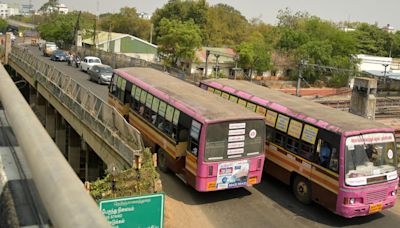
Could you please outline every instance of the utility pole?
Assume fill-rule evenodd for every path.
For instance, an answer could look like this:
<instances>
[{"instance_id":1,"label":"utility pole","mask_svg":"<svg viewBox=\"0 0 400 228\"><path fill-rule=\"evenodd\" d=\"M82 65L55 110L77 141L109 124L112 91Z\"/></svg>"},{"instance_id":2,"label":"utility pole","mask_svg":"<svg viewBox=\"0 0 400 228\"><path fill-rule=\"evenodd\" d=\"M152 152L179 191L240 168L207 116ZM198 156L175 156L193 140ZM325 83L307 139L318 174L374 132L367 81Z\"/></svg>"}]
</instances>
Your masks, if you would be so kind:
<instances>
[{"instance_id":1,"label":"utility pole","mask_svg":"<svg viewBox=\"0 0 400 228\"><path fill-rule=\"evenodd\" d=\"M300 94L301 80L303 79L302 74L303 67L305 62L304 60L301 60L299 64L299 68L297 81L296 92L296 96L300 97L301 96Z\"/></svg>"},{"instance_id":2,"label":"utility pole","mask_svg":"<svg viewBox=\"0 0 400 228\"><path fill-rule=\"evenodd\" d=\"M107 47L108 45L108 52L114 51L111 49L111 39L112 37L111 36L112 24L110 24L108 34Z\"/></svg>"},{"instance_id":3,"label":"utility pole","mask_svg":"<svg viewBox=\"0 0 400 228\"><path fill-rule=\"evenodd\" d=\"M152 22L151 24L150 31L150 40L149 38L150 42L151 43L152 43L153 33L154 26Z\"/></svg>"},{"instance_id":4,"label":"utility pole","mask_svg":"<svg viewBox=\"0 0 400 228\"><path fill-rule=\"evenodd\" d=\"M215 78L218 78L219 66L219 59L220 55L219 54L215 54L216 60L216 66L215 73L216 71L215 76Z\"/></svg>"},{"instance_id":5,"label":"utility pole","mask_svg":"<svg viewBox=\"0 0 400 228\"><path fill-rule=\"evenodd\" d=\"M205 63L204 76L205 80L207 78L208 64L208 58L210 54L210 51L208 50L206 50L206 58Z\"/></svg>"}]
</instances>

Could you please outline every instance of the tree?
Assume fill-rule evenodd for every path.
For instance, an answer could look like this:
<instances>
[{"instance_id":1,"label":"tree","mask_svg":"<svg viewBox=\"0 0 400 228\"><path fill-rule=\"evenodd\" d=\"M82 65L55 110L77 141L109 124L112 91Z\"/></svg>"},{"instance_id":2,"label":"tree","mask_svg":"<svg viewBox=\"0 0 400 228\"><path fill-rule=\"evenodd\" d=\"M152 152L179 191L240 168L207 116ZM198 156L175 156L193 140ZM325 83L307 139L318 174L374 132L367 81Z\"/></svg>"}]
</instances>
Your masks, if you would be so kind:
<instances>
[{"instance_id":1,"label":"tree","mask_svg":"<svg viewBox=\"0 0 400 228\"><path fill-rule=\"evenodd\" d=\"M192 20L198 27L202 32L199 34L203 35L203 32L206 26L207 21L207 17L208 5L205 0L194 1L176 0L169 0L167 4L166 4L161 8L157 9L154 13L152 17L152 23L154 24L155 36L157 40L160 34L161 24L162 19L175 20L184 22L187 21Z\"/></svg>"},{"instance_id":2,"label":"tree","mask_svg":"<svg viewBox=\"0 0 400 228\"><path fill-rule=\"evenodd\" d=\"M109 31L110 27L112 32L115 32L129 34L140 38L146 40L148 40L150 36L151 22L148 20L143 19L138 16L136 8L125 7L120 9L120 12L115 14L105 14L100 16L100 28L104 31Z\"/></svg>"},{"instance_id":3,"label":"tree","mask_svg":"<svg viewBox=\"0 0 400 228\"><path fill-rule=\"evenodd\" d=\"M270 53L271 48L265 43L264 38L262 34L258 32L253 32L255 33L251 34L249 40L243 42L238 46L237 51L239 55L239 63L241 67L245 69L249 69L249 76L251 76L254 68L258 74L260 74L270 68L271 62L271 51Z\"/></svg>"},{"instance_id":4,"label":"tree","mask_svg":"<svg viewBox=\"0 0 400 228\"><path fill-rule=\"evenodd\" d=\"M45 3L40 7L38 11L46 13L50 10L48 9L54 9L59 5L59 1L57 0L49 0L49 1Z\"/></svg>"},{"instance_id":5,"label":"tree","mask_svg":"<svg viewBox=\"0 0 400 228\"><path fill-rule=\"evenodd\" d=\"M0 18L0 31L5 32L8 24L6 20Z\"/></svg>"},{"instance_id":6,"label":"tree","mask_svg":"<svg viewBox=\"0 0 400 228\"><path fill-rule=\"evenodd\" d=\"M363 54L382 56L389 56L390 48L392 40L391 34L383 30L376 25L372 25L365 23L360 23L354 32L350 32L357 41L356 46L358 53Z\"/></svg>"},{"instance_id":7,"label":"tree","mask_svg":"<svg viewBox=\"0 0 400 228\"><path fill-rule=\"evenodd\" d=\"M239 44L245 40L248 34L248 30L250 25L246 18L237 10L229 5L223 4L218 4L214 6L209 8L207 18L207 25L204 32L205 32L206 36L203 42L206 46L235 46Z\"/></svg>"},{"instance_id":8,"label":"tree","mask_svg":"<svg viewBox=\"0 0 400 228\"><path fill-rule=\"evenodd\" d=\"M184 22L177 20L169 20L165 18L161 20L158 41L158 48L159 52L162 56L166 62L166 64L176 66L178 60L193 61L194 57L195 49L199 48L201 44L200 30L196 24L191 20Z\"/></svg>"},{"instance_id":9,"label":"tree","mask_svg":"<svg viewBox=\"0 0 400 228\"><path fill-rule=\"evenodd\" d=\"M74 29L76 21L78 16L78 12L73 12L68 14L52 14L48 15L46 20L37 27L38 30L42 38L49 41L53 41L57 43L57 45L63 48L67 48L73 43L74 39ZM81 29L88 29L88 28L92 29L92 27L95 17L94 15L87 13L82 13L81 16L81 26L80 24Z\"/></svg>"}]
</instances>

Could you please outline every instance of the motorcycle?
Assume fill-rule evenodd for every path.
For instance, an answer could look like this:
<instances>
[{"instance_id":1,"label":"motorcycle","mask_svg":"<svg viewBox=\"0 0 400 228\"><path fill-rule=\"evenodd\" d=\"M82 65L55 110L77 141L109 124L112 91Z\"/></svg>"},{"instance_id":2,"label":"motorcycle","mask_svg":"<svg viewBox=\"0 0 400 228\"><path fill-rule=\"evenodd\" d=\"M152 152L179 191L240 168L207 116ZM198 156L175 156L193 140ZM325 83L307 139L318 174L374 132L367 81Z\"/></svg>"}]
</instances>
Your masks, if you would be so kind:
<instances>
[{"instance_id":1,"label":"motorcycle","mask_svg":"<svg viewBox=\"0 0 400 228\"><path fill-rule=\"evenodd\" d=\"M82 59L78 56L76 56L74 60L76 68L79 68L81 60Z\"/></svg>"}]
</instances>

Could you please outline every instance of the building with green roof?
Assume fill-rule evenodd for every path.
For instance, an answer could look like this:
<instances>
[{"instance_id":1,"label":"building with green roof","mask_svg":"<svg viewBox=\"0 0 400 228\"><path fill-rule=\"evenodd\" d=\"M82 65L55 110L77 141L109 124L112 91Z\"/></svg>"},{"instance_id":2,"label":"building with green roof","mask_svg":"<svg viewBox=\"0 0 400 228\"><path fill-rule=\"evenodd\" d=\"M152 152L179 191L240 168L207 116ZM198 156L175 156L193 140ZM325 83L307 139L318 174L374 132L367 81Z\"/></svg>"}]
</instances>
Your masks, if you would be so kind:
<instances>
[{"instance_id":1,"label":"building with green roof","mask_svg":"<svg viewBox=\"0 0 400 228\"><path fill-rule=\"evenodd\" d=\"M128 34L101 31L97 33L96 42L96 48L106 51L117 53L146 60L152 62L156 61L157 55L157 46L139 38ZM91 47L94 45L93 38L88 38L82 40L82 46L87 47Z\"/></svg>"}]
</instances>

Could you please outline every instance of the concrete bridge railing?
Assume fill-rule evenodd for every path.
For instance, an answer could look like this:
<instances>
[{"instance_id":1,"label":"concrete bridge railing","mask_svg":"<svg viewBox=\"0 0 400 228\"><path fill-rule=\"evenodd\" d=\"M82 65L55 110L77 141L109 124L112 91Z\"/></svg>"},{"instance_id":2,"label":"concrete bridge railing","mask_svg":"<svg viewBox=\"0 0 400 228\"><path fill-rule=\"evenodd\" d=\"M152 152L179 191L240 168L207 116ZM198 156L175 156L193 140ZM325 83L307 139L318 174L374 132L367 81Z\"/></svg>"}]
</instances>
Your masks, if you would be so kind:
<instances>
[{"instance_id":1,"label":"concrete bridge railing","mask_svg":"<svg viewBox=\"0 0 400 228\"><path fill-rule=\"evenodd\" d=\"M14 46L9 57L10 61L16 64L32 77L30 83L33 84L39 83L47 89L57 99L95 132L105 141L114 148L115 151L131 166L132 166L136 156L140 156L144 148L143 141L140 132L132 126L119 114L117 110L109 105L89 90L84 87L67 75L35 56L27 49L22 46Z\"/></svg>"}]
</instances>

